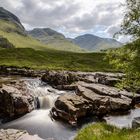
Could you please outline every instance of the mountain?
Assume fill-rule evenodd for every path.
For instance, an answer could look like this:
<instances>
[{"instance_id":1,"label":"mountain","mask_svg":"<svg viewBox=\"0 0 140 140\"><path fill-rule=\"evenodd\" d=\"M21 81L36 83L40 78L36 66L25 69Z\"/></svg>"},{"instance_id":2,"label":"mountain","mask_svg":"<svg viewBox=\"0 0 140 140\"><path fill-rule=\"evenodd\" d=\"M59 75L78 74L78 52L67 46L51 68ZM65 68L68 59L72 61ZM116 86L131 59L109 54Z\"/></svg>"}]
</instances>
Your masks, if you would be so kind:
<instances>
[{"instance_id":1,"label":"mountain","mask_svg":"<svg viewBox=\"0 0 140 140\"><path fill-rule=\"evenodd\" d=\"M78 46L73 43L74 42L67 41L63 35L55 31L48 28L44 29L45 30L37 29L33 30L33 32L31 32L33 35L33 37L27 33L30 33L26 31L24 27L21 23L19 18L12 13L1 7L0 8L0 36L7 39L11 44L17 48L32 48L38 50L49 50L47 49L55 50L70 51L79 52L83 52L83 50Z\"/></svg>"},{"instance_id":2,"label":"mountain","mask_svg":"<svg viewBox=\"0 0 140 140\"><path fill-rule=\"evenodd\" d=\"M41 43L41 42L34 39L29 36L28 35L24 27L21 23L18 17L13 14L5 9L1 7L0 8L0 34L1 38L4 38L15 47L18 48L31 48L39 50L46 50L44 49L49 48L48 46Z\"/></svg>"},{"instance_id":3,"label":"mountain","mask_svg":"<svg viewBox=\"0 0 140 140\"><path fill-rule=\"evenodd\" d=\"M117 48L122 46L122 44L114 39L108 38L102 38L94 35L88 34L83 35L79 36L74 39L73 38L73 43L75 43L75 44L80 46L80 47L89 51L98 51L105 50L111 48Z\"/></svg>"},{"instance_id":4,"label":"mountain","mask_svg":"<svg viewBox=\"0 0 140 140\"><path fill-rule=\"evenodd\" d=\"M45 43L45 44L53 46L54 48L58 50L72 51L81 52L85 50L83 49L81 49L78 45L74 44L71 40L70 42L67 38L66 39L64 35L49 28L36 28L30 31L28 31L28 34L34 38L37 39L43 43Z\"/></svg>"},{"instance_id":5,"label":"mountain","mask_svg":"<svg viewBox=\"0 0 140 140\"><path fill-rule=\"evenodd\" d=\"M5 28L2 29L5 30L8 32L15 32L19 34L26 35L26 32L18 17L13 14L2 7L0 7L0 20L4 22L8 22L15 25L15 28L10 28L10 26L8 27L7 25L7 28L3 26L2 25L0 26Z\"/></svg>"}]
</instances>

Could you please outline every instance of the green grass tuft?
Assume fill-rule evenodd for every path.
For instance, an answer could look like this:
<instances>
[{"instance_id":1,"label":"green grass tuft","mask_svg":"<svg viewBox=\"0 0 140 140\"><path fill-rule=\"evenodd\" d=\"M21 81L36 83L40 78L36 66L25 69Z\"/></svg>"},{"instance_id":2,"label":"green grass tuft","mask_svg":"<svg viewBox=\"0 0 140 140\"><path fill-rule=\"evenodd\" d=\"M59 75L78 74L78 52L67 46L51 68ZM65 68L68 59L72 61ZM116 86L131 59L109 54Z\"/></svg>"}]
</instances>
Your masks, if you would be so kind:
<instances>
[{"instance_id":1,"label":"green grass tuft","mask_svg":"<svg viewBox=\"0 0 140 140\"><path fill-rule=\"evenodd\" d=\"M136 129L120 129L110 125L108 125L104 123L96 123L98 124L93 124L88 126L85 128L81 130L80 130L78 134L74 140L139 140L140 136L140 130Z\"/></svg>"}]
</instances>

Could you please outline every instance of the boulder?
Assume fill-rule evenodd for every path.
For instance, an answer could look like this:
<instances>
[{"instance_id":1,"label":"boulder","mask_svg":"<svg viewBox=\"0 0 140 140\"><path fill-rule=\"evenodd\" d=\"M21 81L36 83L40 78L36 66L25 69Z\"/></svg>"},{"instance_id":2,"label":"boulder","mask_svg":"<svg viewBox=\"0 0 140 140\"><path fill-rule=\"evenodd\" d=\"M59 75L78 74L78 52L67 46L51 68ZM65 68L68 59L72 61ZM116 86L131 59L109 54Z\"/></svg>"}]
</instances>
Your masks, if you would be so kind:
<instances>
[{"instance_id":1,"label":"boulder","mask_svg":"<svg viewBox=\"0 0 140 140\"><path fill-rule=\"evenodd\" d=\"M2 85L2 87L0 89L0 112L6 116L13 117L15 117L26 114L26 113L31 112L34 108L34 98L28 93L26 87L25 89L25 85L23 89L22 87L23 82L19 83L21 84L15 84L15 86L11 84L12 85Z\"/></svg>"},{"instance_id":2,"label":"boulder","mask_svg":"<svg viewBox=\"0 0 140 140\"><path fill-rule=\"evenodd\" d=\"M140 94L135 93L126 91L127 90L121 90L117 88L108 86L106 85L91 83L87 83L79 81L78 83L77 81L77 85L80 85L87 88L88 89L89 89L96 93L100 95L104 95L114 97L119 97L124 96L129 98L133 100L132 102L139 103L140 101Z\"/></svg>"},{"instance_id":3,"label":"boulder","mask_svg":"<svg viewBox=\"0 0 140 140\"><path fill-rule=\"evenodd\" d=\"M100 72L97 72L93 73L88 73L87 75L85 74L84 78L81 80L88 83L97 83L110 86L115 86L116 84L116 83L120 82L120 80L124 75L120 73L110 73Z\"/></svg>"},{"instance_id":4,"label":"boulder","mask_svg":"<svg viewBox=\"0 0 140 140\"><path fill-rule=\"evenodd\" d=\"M55 103L55 107L52 109L51 114L56 117L66 120L72 125L77 123L77 121L79 118L87 116L88 114L95 115L99 117L103 117L105 115L109 113L116 112L116 111L119 112L127 111L131 108L131 104L132 100L129 98L124 96L120 96L119 93L109 93L108 91L108 94L98 94L100 93L96 92L89 88L85 87L81 85L78 85L77 88L77 94L75 95L65 94L59 97L58 98ZM107 93L107 91L105 92Z\"/></svg>"},{"instance_id":5,"label":"boulder","mask_svg":"<svg viewBox=\"0 0 140 140\"><path fill-rule=\"evenodd\" d=\"M46 82L51 85L55 86L55 88L65 85L69 85L75 82L79 81L83 81L87 83L97 83L105 85L113 86L118 82L119 82L122 77L124 77L124 74L118 73L116 73L112 74L114 73L93 72L95 73L91 72L80 72L64 71L49 71L47 72L43 75L41 79L42 79L42 81Z\"/></svg>"},{"instance_id":6,"label":"boulder","mask_svg":"<svg viewBox=\"0 0 140 140\"><path fill-rule=\"evenodd\" d=\"M136 117L138 118L134 118L132 122L132 128L140 128L140 117Z\"/></svg>"},{"instance_id":7,"label":"boulder","mask_svg":"<svg viewBox=\"0 0 140 140\"><path fill-rule=\"evenodd\" d=\"M74 82L78 81L78 76L75 74L71 72L63 71L58 72L60 71L56 72L57 71L47 71L49 72L45 72L47 73L43 75L41 79L42 79L42 81L46 82L51 85L55 86L62 85L69 85L73 83Z\"/></svg>"},{"instance_id":8,"label":"boulder","mask_svg":"<svg viewBox=\"0 0 140 140\"><path fill-rule=\"evenodd\" d=\"M131 99L124 96L120 96L118 92L118 95L117 93L115 94L111 94L109 90L108 93L109 94L101 94L98 92L93 91L93 90L86 87L84 87L80 85L78 86L78 90L79 92L77 94L84 97L85 98L91 101L92 103L97 109L101 106L105 106L106 110L107 114L108 113L115 110L116 111L118 111L129 110L131 106L132 101ZM103 112L99 112L100 115Z\"/></svg>"}]
</instances>

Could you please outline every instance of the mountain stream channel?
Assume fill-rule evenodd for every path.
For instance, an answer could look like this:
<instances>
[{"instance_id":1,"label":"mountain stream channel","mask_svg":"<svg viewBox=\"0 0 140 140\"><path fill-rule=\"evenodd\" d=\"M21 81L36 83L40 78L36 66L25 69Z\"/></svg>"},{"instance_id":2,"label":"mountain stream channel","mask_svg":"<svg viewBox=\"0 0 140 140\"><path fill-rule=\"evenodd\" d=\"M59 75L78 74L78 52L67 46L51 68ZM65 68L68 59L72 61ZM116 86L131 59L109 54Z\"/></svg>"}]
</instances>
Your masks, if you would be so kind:
<instances>
[{"instance_id":1,"label":"mountain stream channel","mask_svg":"<svg viewBox=\"0 0 140 140\"><path fill-rule=\"evenodd\" d=\"M34 135L36 134L43 139L52 138L48 140L73 140L78 130L90 123L95 123L101 121L94 117L95 116L91 117L92 116L83 119L79 122L77 127L74 127L65 122L59 120L54 120L50 115L50 110L52 106L53 108L54 103L58 96L59 96L65 93L65 91L61 91L53 88L45 83L43 83L40 79L36 78L28 78L14 77L14 78L22 80L24 80L27 82L28 88L31 94L37 96L39 100L38 101L38 105L37 109L17 119L3 123L0 123L0 128L5 129L10 129L8 128L16 129L27 130L30 134ZM108 124L112 124L116 126L121 128L124 127L131 127L132 123L132 120L136 117L140 117L140 108L135 108L137 109L131 110L129 114L121 115L116 115L108 116L104 117L104 119ZM71 91L67 91L68 94L73 94L73 92ZM10 78L12 79L13 77L7 77L8 81Z\"/></svg>"}]
</instances>

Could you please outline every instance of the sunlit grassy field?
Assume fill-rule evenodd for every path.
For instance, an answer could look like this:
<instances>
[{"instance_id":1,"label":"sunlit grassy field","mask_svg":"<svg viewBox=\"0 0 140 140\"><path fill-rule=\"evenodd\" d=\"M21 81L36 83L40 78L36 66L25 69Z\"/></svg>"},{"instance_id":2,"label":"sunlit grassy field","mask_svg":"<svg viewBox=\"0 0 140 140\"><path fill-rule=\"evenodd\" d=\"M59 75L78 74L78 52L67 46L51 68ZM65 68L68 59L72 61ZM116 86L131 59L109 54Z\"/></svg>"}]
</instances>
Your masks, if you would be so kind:
<instances>
[{"instance_id":1,"label":"sunlit grassy field","mask_svg":"<svg viewBox=\"0 0 140 140\"><path fill-rule=\"evenodd\" d=\"M30 67L36 69L45 69L64 70L70 70L79 71L77 70L84 71L114 71L106 60L104 60L105 53L77 53L61 51L54 50L48 49L44 51L36 50L29 48L13 48L11 49L1 49L0 52L0 65L17 66L22 67L27 66L25 67Z\"/></svg>"}]
</instances>

